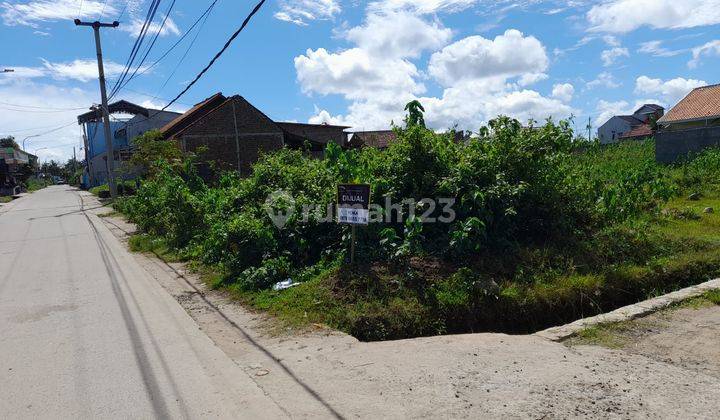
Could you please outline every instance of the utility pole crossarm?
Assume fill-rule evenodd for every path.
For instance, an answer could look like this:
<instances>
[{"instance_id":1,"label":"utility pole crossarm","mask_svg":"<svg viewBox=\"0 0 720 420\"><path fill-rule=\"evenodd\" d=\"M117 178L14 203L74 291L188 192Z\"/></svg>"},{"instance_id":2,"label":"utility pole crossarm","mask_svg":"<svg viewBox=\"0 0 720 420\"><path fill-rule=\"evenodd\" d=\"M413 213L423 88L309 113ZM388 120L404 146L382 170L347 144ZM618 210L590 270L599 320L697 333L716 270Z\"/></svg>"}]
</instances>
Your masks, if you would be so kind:
<instances>
[{"instance_id":1,"label":"utility pole crossarm","mask_svg":"<svg viewBox=\"0 0 720 420\"><path fill-rule=\"evenodd\" d=\"M74 22L76 26L89 26L94 28L97 27L97 28L104 27L109 27L114 28L119 26L119 22L115 21L111 23L103 23L98 21L90 22L83 22L79 19L75 19Z\"/></svg>"},{"instance_id":2,"label":"utility pole crossarm","mask_svg":"<svg viewBox=\"0 0 720 420\"><path fill-rule=\"evenodd\" d=\"M79 19L74 19L75 26L88 26L93 28L95 40L98 65L99 79L102 107L102 112L106 150L106 158L107 180L112 200L117 197L117 190L114 177L114 160L113 139L111 135L110 126L109 112L107 100L106 85L104 72L102 52L100 36L100 28L106 27L109 28L116 28L120 23L116 21L109 23L102 23L98 21L92 22L83 22Z\"/></svg>"}]
</instances>

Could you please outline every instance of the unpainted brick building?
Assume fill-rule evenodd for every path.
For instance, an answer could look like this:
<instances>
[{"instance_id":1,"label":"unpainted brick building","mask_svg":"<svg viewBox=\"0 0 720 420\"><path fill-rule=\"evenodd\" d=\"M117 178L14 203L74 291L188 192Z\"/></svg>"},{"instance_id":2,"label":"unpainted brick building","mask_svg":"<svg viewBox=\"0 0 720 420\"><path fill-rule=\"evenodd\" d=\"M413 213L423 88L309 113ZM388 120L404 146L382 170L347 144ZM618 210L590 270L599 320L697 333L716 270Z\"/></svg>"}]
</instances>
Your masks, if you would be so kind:
<instances>
[{"instance_id":1,"label":"unpainted brick building","mask_svg":"<svg viewBox=\"0 0 720 420\"><path fill-rule=\"evenodd\" d=\"M228 98L219 93L200 103L161 129L166 139L177 141L183 151L196 153L202 162L210 163L217 170L238 170L242 176L249 174L252 166L263 152L268 152L286 147L305 149L317 156L322 156L322 152L330 141L344 147L347 135L344 131L347 127L322 124L304 124L275 122L239 95Z\"/></svg>"}]
</instances>

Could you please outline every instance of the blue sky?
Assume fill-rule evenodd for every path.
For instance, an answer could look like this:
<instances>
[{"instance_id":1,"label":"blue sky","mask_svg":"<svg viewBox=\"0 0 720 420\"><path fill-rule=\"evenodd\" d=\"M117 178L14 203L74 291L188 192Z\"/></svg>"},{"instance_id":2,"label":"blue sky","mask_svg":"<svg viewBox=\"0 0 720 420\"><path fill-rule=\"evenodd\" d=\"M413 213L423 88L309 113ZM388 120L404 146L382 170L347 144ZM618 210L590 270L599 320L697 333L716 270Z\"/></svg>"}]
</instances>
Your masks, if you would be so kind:
<instances>
[{"instance_id":1,"label":"blue sky","mask_svg":"<svg viewBox=\"0 0 720 420\"><path fill-rule=\"evenodd\" d=\"M270 0L215 66L174 107L181 111L215 92L242 95L276 120L342 123L358 129L384 128L403 117L403 104L417 98L426 106L426 120L436 130L454 126L474 131L500 113L524 120L574 117L582 131L590 117L596 127L614 113L629 113L640 103L653 102L671 107L693 87L720 82L717 69L720 62L720 0L495 0L315 0ZM73 26L72 18L121 20L120 28L102 30L107 71L110 81L122 70L150 0L7 0L0 2L0 37L3 47L0 68L15 68L15 73L0 73L0 135L11 134L19 139L64 125L68 126L46 135L29 139L27 149L45 159L67 159L80 141L80 128L72 123L79 110L99 101L92 30ZM204 66L254 6L254 1L219 0L204 25L198 27L159 64L133 80L117 97L150 106L163 106ZM178 1L174 6L146 63L151 63L183 35L212 0ZM154 30L172 1L162 0ZM178 62L197 33L197 39L182 63Z\"/></svg>"}]
</instances>

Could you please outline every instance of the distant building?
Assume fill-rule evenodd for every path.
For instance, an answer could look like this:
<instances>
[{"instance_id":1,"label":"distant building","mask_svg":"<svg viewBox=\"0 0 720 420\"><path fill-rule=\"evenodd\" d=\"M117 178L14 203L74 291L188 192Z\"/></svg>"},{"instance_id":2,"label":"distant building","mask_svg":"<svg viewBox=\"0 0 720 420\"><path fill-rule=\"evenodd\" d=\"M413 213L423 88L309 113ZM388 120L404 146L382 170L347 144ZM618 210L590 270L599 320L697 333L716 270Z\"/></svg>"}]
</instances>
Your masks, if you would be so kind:
<instances>
[{"instance_id":1,"label":"distant building","mask_svg":"<svg viewBox=\"0 0 720 420\"><path fill-rule=\"evenodd\" d=\"M664 108L655 104L645 104L637 110L631 115L621 115L612 117L598 129L598 139L601 144L608 144L615 143L623 139L639 138L645 134L650 130L650 135L644 137L648 137L652 135L652 122L657 120L663 116Z\"/></svg>"},{"instance_id":2,"label":"distant building","mask_svg":"<svg viewBox=\"0 0 720 420\"><path fill-rule=\"evenodd\" d=\"M109 113L114 116L110 122L110 131L113 137L113 147L116 176L123 178L130 178L136 175L132 171L126 172L121 171L123 162L127 161L131 156L133 147L132 140L148 131L160 128L179 116L179 113L146 108L126 101L122 100L108 105ZM107 180L106 157L107 159L104 125L101 114L97 110L93 110L78 117L78 123L82 125L85 145L86 169L84 184L91 187L104 184ZM114 117L120 115L126 117Z\"/></svg>"},{"instance_id":3,"label":"distant building","mask_svg":"<svg viewBox=\"0 0 720 420\"><path fill-rule=\"evenodd\" d=\"M700 152L709 147L720 146L720 84L717 84L694 89L657 122L659 129L656 135L656 160L660 162L671 163L686 157L691 154Z\"/></svg>"},{"instance_id":4,"label":"distant building","mask_svg":"<svg viewBox=\"0 0 720 420\"><path fill-rule=\"evenodd\" d=\"M350 148L373 147L379 149L386 149L390 143L396 140L396 133L391 130L377 130L375 131L361 131L349 133L348 140L348 147Z\"/></svg>"},{"instance_id":5,"label":"distant building","mask_svg":"<svg viewBox=\"0 0 720 420\"><path fill-rule=\"evenodd\" d=\"M196 152L201 162L212 164L216 170L236 170L245 175L249 173L252 165L257 161L261 153L280 149L286 147L307 150L315 156L321 157L327 145L332 142L343 147L347 140L346 127L323 124L308 124L274 121L239 95L226 97L221 93L217 93L192 108L163 127L161 131L166 139L177 141L184 152Z\"/></svg>"},{"instance_id":6,"label":"distant building","mask_svg":"<svg viewBox=\"0 0 720 420\"><path fill-rule=\"evenodd\" d=\"M37 164L37 157L18 148L14 147L0 147L0 195L12 195L18 193L20 183L25 181Z\"/></svg>"}]
</instances>

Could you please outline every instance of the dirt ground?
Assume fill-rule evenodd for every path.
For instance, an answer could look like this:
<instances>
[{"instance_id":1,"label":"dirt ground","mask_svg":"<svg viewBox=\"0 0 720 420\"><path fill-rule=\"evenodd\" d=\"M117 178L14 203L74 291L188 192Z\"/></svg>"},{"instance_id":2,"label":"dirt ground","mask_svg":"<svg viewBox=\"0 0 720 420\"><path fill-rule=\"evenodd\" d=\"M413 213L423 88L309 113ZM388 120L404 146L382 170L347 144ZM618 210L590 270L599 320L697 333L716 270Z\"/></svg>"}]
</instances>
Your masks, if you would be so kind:
<instances>
[{"instance_id":1,"label":"dirt ground","mask_svg":"<svg viewBox=\"0 0 720 420\"><path fill-rule=\"evenodd\" d=\"M696 305L684 305L647 316L637 320L603 328L597 331L597 336L589 339L581 337L569 340L567 343L572 346L595 344L618 349L630 354L639 355L664 363L720 378L720 305L706 304L701 303Z\"/></svg>"},{"instance_id":2,"label":"dirt ground","mask_svg":"<svg viewBox=\"0 0 720 420\"><path fill-rule=\"evenodd\" d=\"M342 333L318 327L313 331L269 334L265 316L249 312L220 292L209 290L180 264L168 264L148 255L134 254L138 260L195 320L201 329L229 356L292 418L559 418L578 417L601 418L717 418L720 387L718 332L720 325L720 310L678 311L664 328L658 323L652 332L638 333L639 342L616 350L595 345L566 345L532 335L474 334L421 338L397 341L364 343ZM134 227L115 217L103 219L122 242Z\"/></svg>"}]
</instances>

